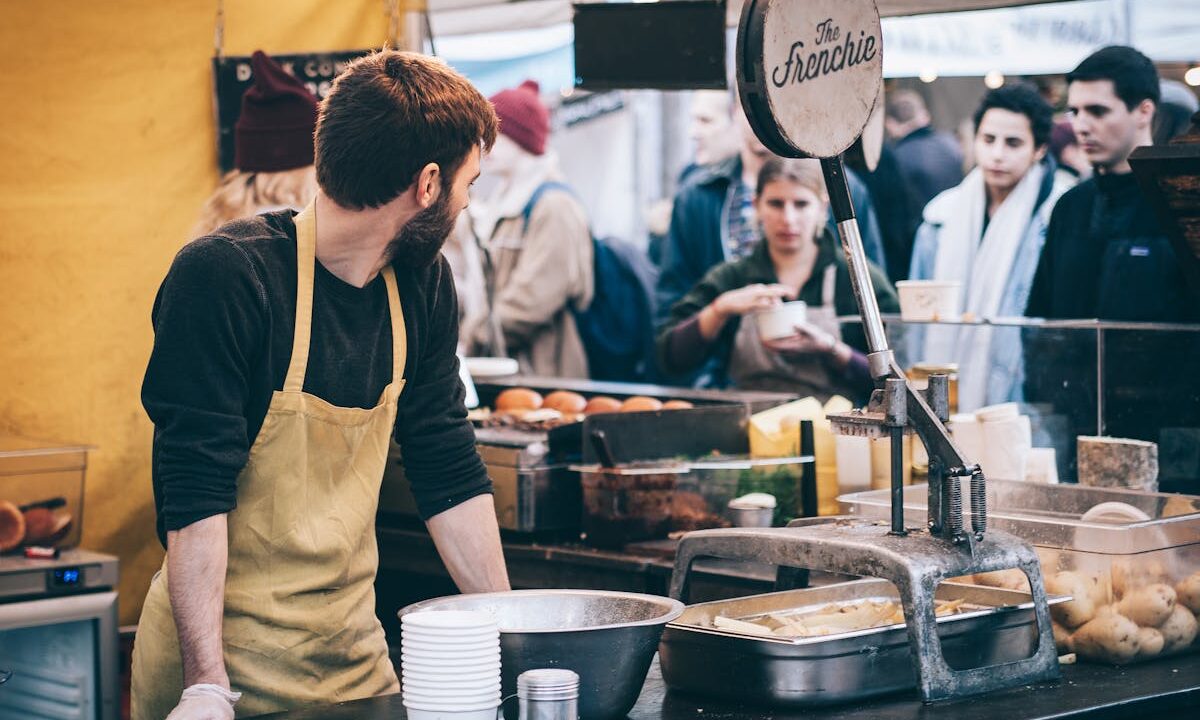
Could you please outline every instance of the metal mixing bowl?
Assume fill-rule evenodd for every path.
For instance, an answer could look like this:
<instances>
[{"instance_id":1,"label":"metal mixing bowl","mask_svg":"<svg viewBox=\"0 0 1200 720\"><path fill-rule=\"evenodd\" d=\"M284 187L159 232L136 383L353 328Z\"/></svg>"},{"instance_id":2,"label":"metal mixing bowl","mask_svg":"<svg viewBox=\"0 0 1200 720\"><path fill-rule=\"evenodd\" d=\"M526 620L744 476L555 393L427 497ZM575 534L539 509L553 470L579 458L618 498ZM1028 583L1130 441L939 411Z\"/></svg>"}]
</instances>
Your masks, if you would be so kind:
<instances>
[{"instance_id":1,"label":"metal mixing bowl","mask_svg":"<svg viewBox=\"0 0 1200 720\"><path fill-rule=\"evenodd\" d=\"M683 603L664 597L624 592L589 590L523 590L506 592L444 597L416 603L401 610L399 615L428 610L470 610L486 612L496 618L500 628L503 696L516 694L517 677L526 670L557 667L573 670L580 676L579 712L582 720L601 720L624 717L637 701L665 625L683 613ZM515 718L516 702L505 703L505 712Z\"/></svg>"}]
</instances>

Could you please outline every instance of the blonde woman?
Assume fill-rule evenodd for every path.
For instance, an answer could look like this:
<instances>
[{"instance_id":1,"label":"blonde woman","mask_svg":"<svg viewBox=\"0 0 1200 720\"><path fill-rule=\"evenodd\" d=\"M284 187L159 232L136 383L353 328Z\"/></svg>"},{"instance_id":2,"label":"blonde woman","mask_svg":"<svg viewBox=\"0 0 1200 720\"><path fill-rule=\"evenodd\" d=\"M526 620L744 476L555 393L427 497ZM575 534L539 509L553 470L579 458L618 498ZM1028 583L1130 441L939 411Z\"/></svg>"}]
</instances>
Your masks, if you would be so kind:
<instances>
[{"instance_id":1,"label":"blonde woman","mask_svg":"<svg viewBox=\"0 0 1200 720\"><path fill-rule=\"evenodd\" d=\"M303 84L262 51L256 51L251 59L254 83L243 95L241 112L235 127L235 169L227 173L202 209L190 237L204 236L231 220L286 208L304 209L315 195L317 186L313 160L313 135L316 124L318 101Z\"/></svg>"},{"instance_id":2,"label":"blonde woman","mask_svg":"<svg viewBox=\"0 0 1200 720\"><path fill-rule=\"evenodd\" d=\"M836 316L857 314L858 309L841 249L825 225L828 198L817 161L770 159L758 175L754 204L763 238L747 258L715 266L683 299L672 307L669 321L658 337L658 360L667 374L688 374L710 362L714 384L730 384L743 389L776 390L816 396L824 400L837 393L858 399L869 393L872 385L864 353L865 339L857 322L842 327ZM760 338L751 315L795 298L807 303L807 320L790 337L767 341ZM881 311L888 312L899 310L895 293L883 272L872 264L871 274Z\"/></svg>"}]
</instances>

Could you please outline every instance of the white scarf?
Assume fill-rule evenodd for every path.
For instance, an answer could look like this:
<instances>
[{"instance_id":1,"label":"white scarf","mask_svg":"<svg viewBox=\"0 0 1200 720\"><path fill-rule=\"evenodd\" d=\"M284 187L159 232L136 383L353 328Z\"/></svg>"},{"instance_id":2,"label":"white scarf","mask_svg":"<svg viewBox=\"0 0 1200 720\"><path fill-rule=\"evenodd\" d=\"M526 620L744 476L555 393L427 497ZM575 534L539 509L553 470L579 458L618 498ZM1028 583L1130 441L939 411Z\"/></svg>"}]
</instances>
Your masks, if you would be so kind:
<instances>
[{"instance_id":1,"label":"white scarf","mask_svg":"<svg viewBox=\"0 0 1200 720\"><path fill-rule=\"evenodd\" d=\"M971 171L960 185L939 195L926 208L925 221L940 225L933 280L960 280L963 284L962 309L977 319L993 319L1001 305L1015 258L1032 220L1045 171L1043 164L1037 163L1031 168L994 213L984 233L983 221L987 206L987 194L982 171L979 167ZM991 344L991 328L966 326L934 325L927 328L924 359L930 362L954 362L960 368L958 392L960 409L968 412L985 405Z\"/></svg>"}]
</instances>

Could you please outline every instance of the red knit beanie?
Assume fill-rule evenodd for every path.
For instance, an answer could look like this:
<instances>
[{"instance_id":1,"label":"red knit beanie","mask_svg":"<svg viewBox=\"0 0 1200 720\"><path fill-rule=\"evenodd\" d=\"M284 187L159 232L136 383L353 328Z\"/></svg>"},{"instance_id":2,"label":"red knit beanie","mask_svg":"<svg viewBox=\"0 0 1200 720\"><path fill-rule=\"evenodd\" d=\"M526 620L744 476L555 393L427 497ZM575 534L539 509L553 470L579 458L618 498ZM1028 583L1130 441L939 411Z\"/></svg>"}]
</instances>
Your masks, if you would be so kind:
<instances>
[{"instance_id":1,"label":"red knit beanie","mask_svg":"<svg viewBox=\"0 0 1200 720\"><path fill-rule=\"evenodd\" d=\"M314 137L318 102L315 96L296 78L287 72L276 62L260 50L252 54L251 63L254 83L243 95L240 115L234 127L235 167L245 172L277 172L311 165L314 161Z\"/></svg>"},{"instance_id":2,"label":"red knit beanie","mask_svg":"<svg viewBox=\"0 0 1200 720\"><path fill-rule=\"evenodd\" d=\"M517 87L501 91L490 98L500 121L499 130L527 151L535 155L544 154L550 129L549 111L539 98L539 86L536 81L527 80Z\"/></svg>"}]
</instances>

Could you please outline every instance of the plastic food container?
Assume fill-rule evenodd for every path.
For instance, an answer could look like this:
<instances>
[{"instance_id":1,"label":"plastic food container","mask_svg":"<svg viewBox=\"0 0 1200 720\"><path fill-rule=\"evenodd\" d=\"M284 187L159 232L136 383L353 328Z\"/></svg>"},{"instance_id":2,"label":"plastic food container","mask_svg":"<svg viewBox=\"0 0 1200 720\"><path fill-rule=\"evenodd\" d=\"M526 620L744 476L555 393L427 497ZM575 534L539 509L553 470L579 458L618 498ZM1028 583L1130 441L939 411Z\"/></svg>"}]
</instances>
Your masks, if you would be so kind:
<instances>
[{"instance_id":1,"label":"plastic food container","mask_svg":"<svg viewBox=\"0 0 1200 720\"><path fill-rule=\"evenodd\" d=\"M619 548L629 543L666 538L672 529L672 504L678 480L688 472L687 467L681 464L668 464L632 463L614 468L603 468L598 465L571 467L581 474L583 510L582 527L587 545L604 548Z\"/></svg>"},{"instance_id":2,"label":"plastic food container","mask_svg":"<svg viewBox=\"0 0 1200 720\"><path fill-rule=\"evenodd\" d=\"M907 322L916 321L951 321L960 320L962 313L960 300L962 283L959 281L915 280L897 281L896 286L898 293L902 320Z\"/></svg>"},{"instance_id":3,"label":"plastic food container","mask_svg":"<svg viewBox=\"0 0 1200 720\"><path fill-rule=\"evenodd\" d=\"M813 462L812 457L798 456L772 458L724 455L685 461L689 474L680 478L677 490L681 492L695 492L704 498L711 512L721 515L730 524L738 524L728 505L729 501L748 493L759 492L770 494L777 499L772 521L773 525L781 526L801 515L802 483L803 464Z\"/></svg>"},{"instance_id":4,"label":"plastic food container","mask_svg":"<svg viewBox=\"0 0 1200 720\"><path fill-rule=\"evenodd\" d=\"M0 503L8 503L21 513L24 530L11 551L23 546L52 546L67 548L76 546L80 539L83 516L83 489L89 446L36 441L18 437L0 435Z\"/></svg>"},{"instance_id":5,"label":"plastic food container","mask_svg":"<svg viewBox=\"0 0 1200 720\"><path fill-rule=\"evenodd\" d=\"M1060 652L1074 652L1083 659L1120 665L1193 651L1200 646L1197 640L1200 611L1200 497L1115 489L988 480L989 527L1011 532L1034 546L1040 558L1049 593L1071 595L1075 599L1051 609ZM889 518L889 491L868 491L839 497L848 513L875 519ZM904 488L905 522L912 527L925 525L927 488L924 484ZM981 584L1018 589L1027 586L1024 576L1014 570L974 577Z\"/></svg>"}]
</instances>

